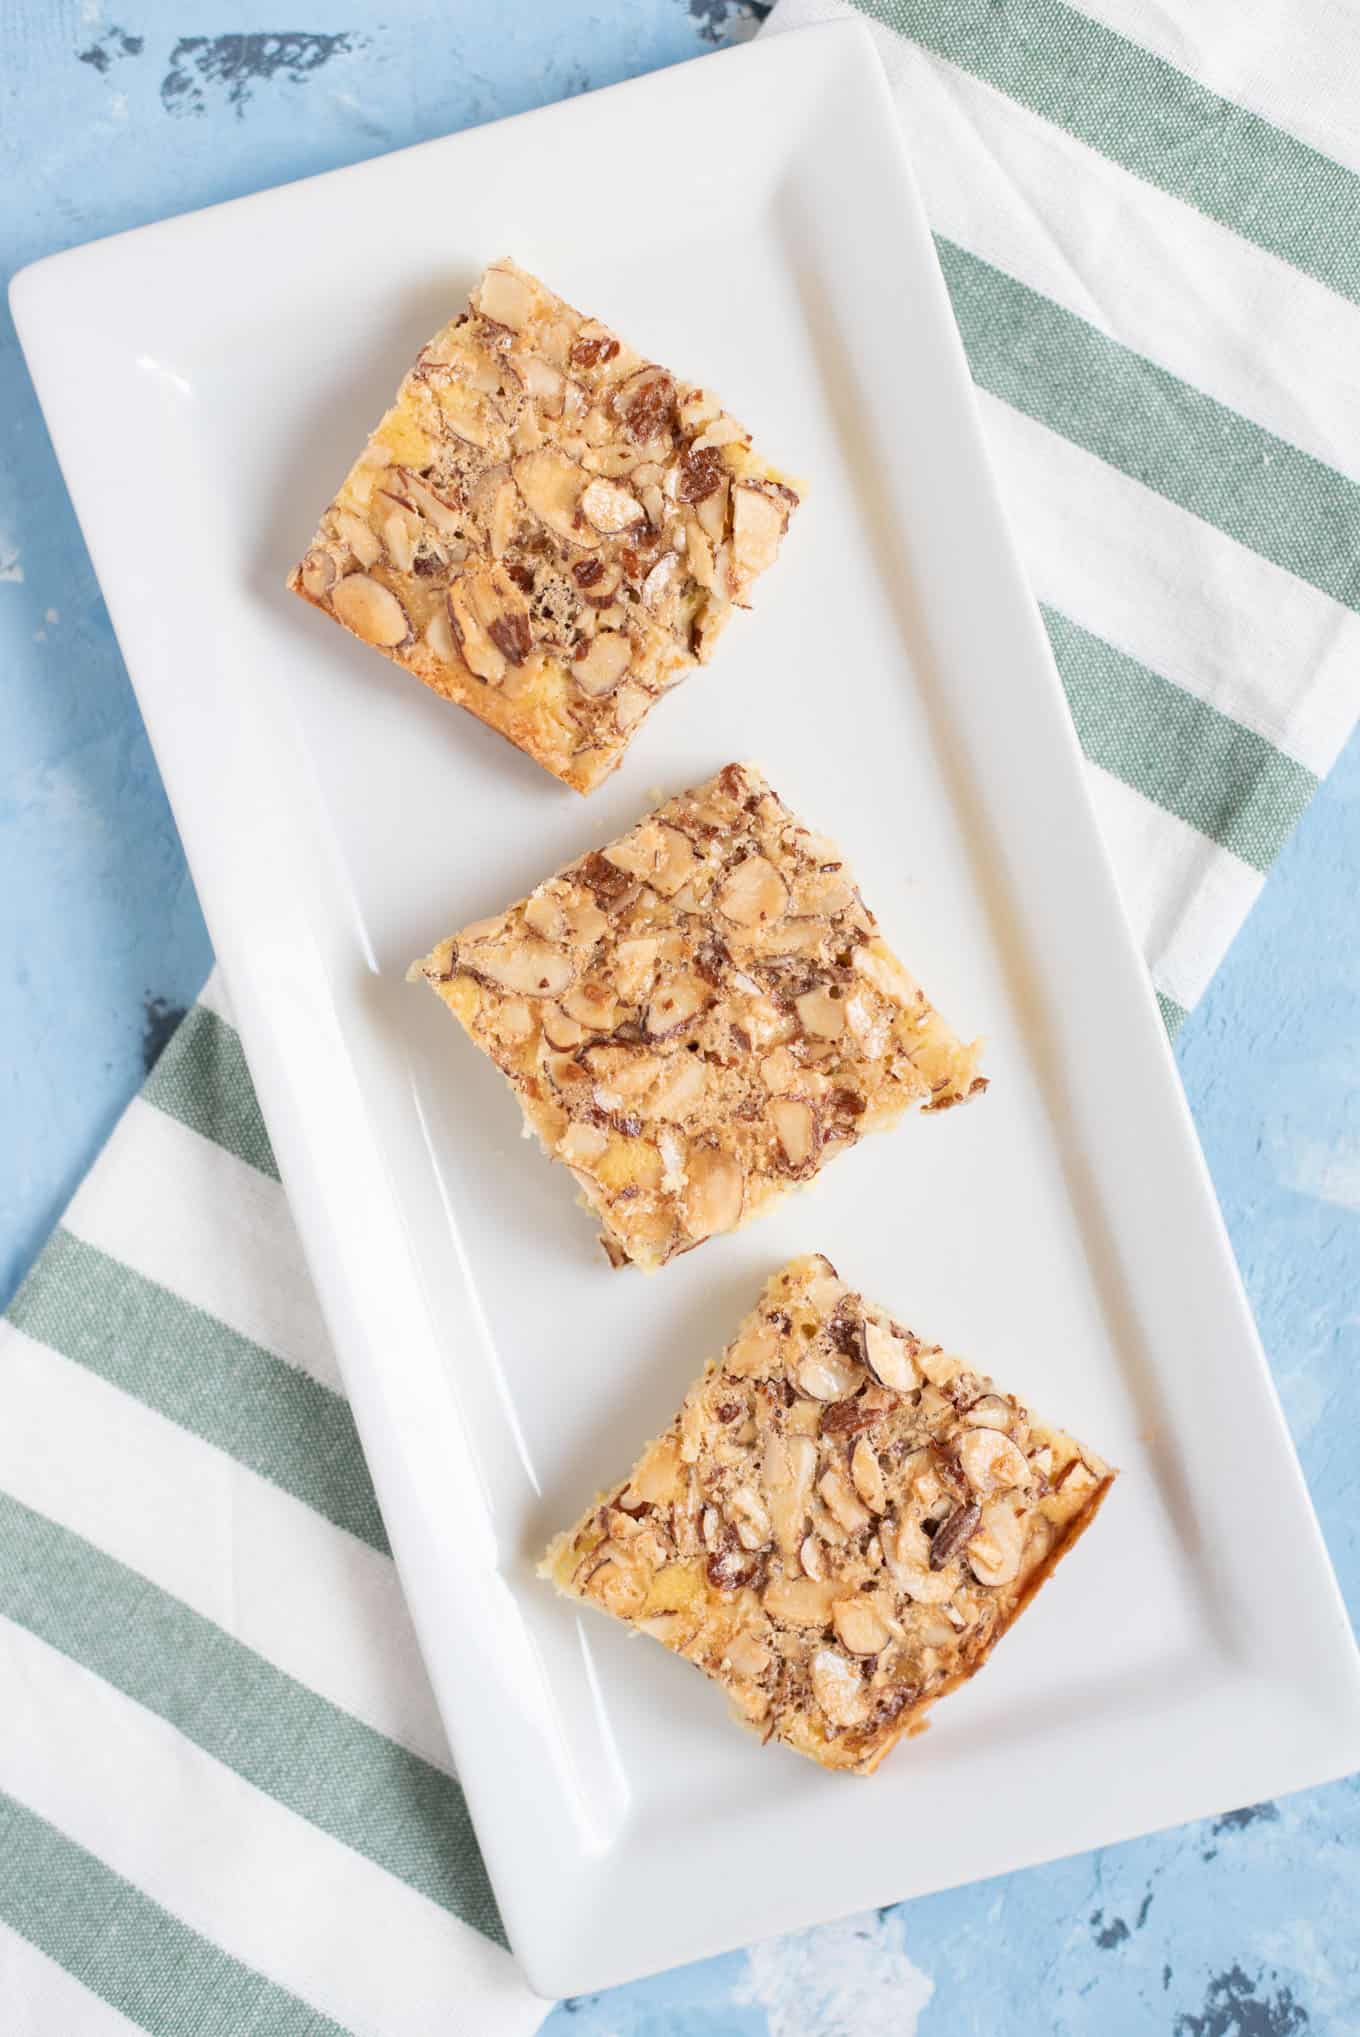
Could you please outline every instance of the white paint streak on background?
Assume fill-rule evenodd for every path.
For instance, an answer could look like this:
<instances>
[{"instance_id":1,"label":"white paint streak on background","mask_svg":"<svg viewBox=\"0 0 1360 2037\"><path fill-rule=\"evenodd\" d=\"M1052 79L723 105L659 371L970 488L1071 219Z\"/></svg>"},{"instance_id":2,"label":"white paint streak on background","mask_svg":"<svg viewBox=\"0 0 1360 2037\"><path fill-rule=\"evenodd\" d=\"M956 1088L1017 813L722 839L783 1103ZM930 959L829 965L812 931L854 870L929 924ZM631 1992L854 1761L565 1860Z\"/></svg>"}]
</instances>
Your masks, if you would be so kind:
<instances>
[{"instance_id":1,"label":"white paint streak on background","mask_svg":"<svg viewBox=\"0 0 1360 2037\"><path fill-rule=\"evenodd\" d=\"M934 1992L934 1982L914 1965L904 1950L902 1915L891 1911L884 1919L871 1912L832 1925L767 1941L747 1953L747 1971L733 1991L733 2002L765 2009L770 2037L915 2037L918 2019Z\"/></svg>"},{"instance_id":2,"label":"white paint streak on background","mask_svg":"<svg viewBox=\"0 0 1360 2037\"><path fill-rule=\"evenodd\" d=\"M1360 1142L1337 1140L1300 1140L1283 1157L1279 1175L1283 1185L1299 1193L1360 1213Z\"/></svg>"}]
</instances>

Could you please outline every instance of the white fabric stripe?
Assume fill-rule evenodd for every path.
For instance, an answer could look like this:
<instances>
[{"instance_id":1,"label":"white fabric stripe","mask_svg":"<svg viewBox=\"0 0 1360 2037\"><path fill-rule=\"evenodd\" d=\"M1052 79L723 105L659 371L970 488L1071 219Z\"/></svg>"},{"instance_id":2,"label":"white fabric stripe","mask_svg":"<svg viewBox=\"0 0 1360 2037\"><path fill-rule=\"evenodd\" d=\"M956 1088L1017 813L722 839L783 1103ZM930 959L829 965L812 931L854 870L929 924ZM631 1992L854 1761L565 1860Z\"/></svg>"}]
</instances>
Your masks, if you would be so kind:
<instances>
[{"instance_id":1,"label":"white fabric stripe","mask_svg":"<svg viewBox=\"0 0 1360 2037\"><path fill-rule=\"evenodd\" d=\"M1084 0L1081 11L1196 78L1209 90L1244 107L1360 173L1360 126L1353 117L1356 81L1360 81L1360 13L1351 0L1313 0L1307 11L1307 33L1302 32L1298 0L1200 0L1190 7L1163 0Z\"/></svg>"},{"instance_id":2,"label":"white fabric stripe","mask_svg":"<svg viewBox=\"0 0 1360 2037\"><path fill-rule=\"evenodd\" d=\"M442 2029L530 2033L541 2020L544 2005L528 1993L508 1954L351 1850L335 1842L206 1755L162 1720L14 1624L0 1620L0 1786L222 1949L354 2031L378 2037L426 2037Z\"/></svg>"},{"instance_id":3,"label":"white fabric stripe","mask_svg":"<svg viewBox=\"0 0 1360 2037\"><path fill-rule=\"evenodd\" d=\"M1305 583L988 393L978 391L984 426L1014 533L1036 594L1087 628L1276 745L1320 776L1329 770L1360 712L1360 619Z\"/></svg>"},{"instance_id":4,"label":"white fabric stripe","mask_svg":"<svg viewBox=\"0 0 1360 2037\"><path fill-rule=\"evenodd\" d=\"M933 228L1159 365L1332 466L1360 477L1360 309L1320 283L1125 169L989 85L882 28L877 33L912 140L914 160Z\"/></svg>"},{"instance_id":5,"label":"white fabric stripe","mask_svg":"<svg viewBox=\"0 0 1360 2037\"><path fill-rule=\"evenodd\" d=\"M453 1766L392 1561L226 1455L9 1325L0 1325L0 1487L146 1577L333 1704L450 1773Z\"/></svg>"},{"instance_id":6,"label":"white fabric stripe","mask_svg":"<svg viewBox=\"0 0 1360 2037\"><path fill-rule=\"evenodd\" d=\"M65 1226L86 1242L206 1312L339 1394L344 1391L284 1192L280 1185L224 1148L139 1098L134 1099L110 1142L110 1157L120 1171L120 1193L112 1196L93 1175L82 1186L64 1217Z\"/></svg>"},{"instance_id":7,"label":"white fabric stripe","mask_svg":"<svg viewBox=\"0 0 1360 2037\"><path fill-rule=\"evenodd\" d=\"M0 1920L0 2005L6 2037L146 2037L141 2027L89 1991L61 1967Z\"/></svg>"},{"instance_id":8,"label":"white fabric stripe","mask_svg":"<svg viewBox=\"0 0 1360 2037\"><path fill-rule=\"evenodd\" d=\"M1159 989L1189 1010L1196 1004L1232 939L1259 894L1265 879L1236 857L1215 847L1206 837L1094 765L1088 765L1094 806L1120 885L1123 904Z\"/></svg>"}]
</instances>

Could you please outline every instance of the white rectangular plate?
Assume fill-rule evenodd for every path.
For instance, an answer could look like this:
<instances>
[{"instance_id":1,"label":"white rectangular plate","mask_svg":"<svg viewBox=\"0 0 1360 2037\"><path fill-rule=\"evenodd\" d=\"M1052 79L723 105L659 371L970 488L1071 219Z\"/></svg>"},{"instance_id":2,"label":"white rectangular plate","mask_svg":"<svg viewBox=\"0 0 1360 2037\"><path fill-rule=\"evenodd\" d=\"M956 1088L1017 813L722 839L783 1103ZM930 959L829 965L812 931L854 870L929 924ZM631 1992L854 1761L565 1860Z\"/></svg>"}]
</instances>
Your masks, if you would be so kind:
<instances>
[{"instance_id":1,"label":"white rectangular plate","mask_svg":"<svg viewBox=\"0 0 1360 2037\"><path fill-rule=\"evenodd\" d=\"M876 60L854 26L799 33L53 258L18 279L14 307L43 403L162 766L340 1358L426 1656L514 1947L540 1991L575 1993L834 1915L1103 1843L1334 1776L1360 1763L1360 1678L1354 1645L1246 1308L1167 1045L1099 843L1062 694L997 501L946 296ZM690 1667L559 1601L532 1573L541 1546L663 1421L778 1262L808 1248L1124 1466L1102 1520L983 1674L867 1784L755 1745ZM408 959L633 821L654 798L751 756L796 810L842 841L889 936L954 1024L990 1035L991 1095L969 1110L867 1142L774 1216L647 1279L608 1271L564 1175L521 1138L514 1100L425 989L404 984ZM504 251L670 366L714 385L767 451L815 484L778 563L718 658L655 713L620 773L587 803L281 591L285 572L418 347ZM602 232L591 164L613 165Z\"/></svg>"}]
</instances>

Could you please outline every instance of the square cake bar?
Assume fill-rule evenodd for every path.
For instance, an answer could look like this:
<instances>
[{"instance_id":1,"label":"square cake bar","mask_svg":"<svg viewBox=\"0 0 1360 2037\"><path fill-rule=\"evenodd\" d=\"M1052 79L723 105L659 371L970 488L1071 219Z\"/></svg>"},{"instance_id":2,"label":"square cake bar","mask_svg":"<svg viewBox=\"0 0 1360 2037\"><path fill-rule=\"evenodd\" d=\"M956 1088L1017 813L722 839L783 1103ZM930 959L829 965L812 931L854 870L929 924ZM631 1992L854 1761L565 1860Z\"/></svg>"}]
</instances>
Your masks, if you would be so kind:
<instances>
[{"instance_id":1,"label":"square cake bar","mask_svg":"<svg viewBox=\"0 0 1360 2037\"><path fill-rule=\"evenodd\" d=\"M669 1429L647 1448L628 1479L601 1496L550 1548L539 1570L569 1596L595 1606L688 1659L724 1689L740 1719L827 1767L869 1774L902 1736L923 1730L930 1706L972 1676L1099 1510L1116 1474L1094 1454L848 1287L825 1257L795 1259L773 1278L720 1359L707 1365Z\"/></svg>"},{"instance_id":2,"label":"square cake bar","mask_svg":"<svg viewBox=\"0 0 1360 2037\"><path fill-rule=\"evenodd\" d=\"M734 1230L868 1133L888 1127L910 1108L939 1111L986 1088L977 1070L981 1043L963 1044L884 942L837 848L796 820L753 767L731 764L706 784L669 800L622 838L568 866L503 913L464 929L414 966L508 1079L545 1150L572 1168L613 1263L656 1267L716 1233Z\"/></svg>"},{"instance_id":3,"label":"square cake bar","mask_svg":"<svg viewBox=\"0 0 1360 2037\"><path fill-rule=\"evenodd\" d=\"M706 662L734 607L746 606L753 581L773 562L799 496L797 487L753 451L750 437L708 390L680 381L506 260L486 271L465 311L429 342L341 487L288 586L447 698L464 706L573 788L587 793L617 766L633 734L662 693L694 665Z\"/></svg>"}]
</instances>

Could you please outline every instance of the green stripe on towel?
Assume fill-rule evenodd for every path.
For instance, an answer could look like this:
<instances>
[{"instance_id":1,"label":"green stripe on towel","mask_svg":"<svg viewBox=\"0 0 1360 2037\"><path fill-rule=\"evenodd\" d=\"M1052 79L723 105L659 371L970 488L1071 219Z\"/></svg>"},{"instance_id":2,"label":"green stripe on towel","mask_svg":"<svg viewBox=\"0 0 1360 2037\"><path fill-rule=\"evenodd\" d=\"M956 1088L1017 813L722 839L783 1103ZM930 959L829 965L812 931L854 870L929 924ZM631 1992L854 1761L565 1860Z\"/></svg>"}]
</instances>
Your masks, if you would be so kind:
<instances>
[{"instance_id":1,"label":"green stripe on towel","mask_svg":"<svg viewBox=\"0 0 1360 2037\"><path fill-rule=\"evenodd\" d=\"M1360 176L1269 121L1208 89L1167 61L1077 10L1045 0L856 0L860 11L994 87L1135 174L1355 303L1360 303Z\"/></svg>"},{"instance_id":2,"label":"green stripe on towel","mask_svg":"<svg viewBox=\"0 0 1360 2037\"><path fill-rule=\"evenodd\" d=\"M217 1447L384 1554L389 1546L349 1406L340 1396L202 1311L59 1227L9 1309L9 1319L20 1329Z\"/></svg>"},{"instance_id":3,"label":"green stripe on towel","mask_svg":"<svg viewBox=\"0 0 1360 2037\"><path fill-rule=\"evenodd\" d=\"M155 2037L323 2037L352 2037L341 2026L218 1948L26 1807L0 1791L0 1916L20 1935L72 1975L93 1994Z\"/></svg>"},{"instance_id":4,"label":"green stripe on towel","mask_svg":"<svg viewBox=\"0 0 1360 2037\"><path fill-rule=\"evenodd\" d=\"M233 1027L203 1005L196 1005L181 1023L141 1091L145 1100L277 1181L278 1169L238 1035Z\"/></svg>"},{"instance_id":5,"label":"green stripe on towel","mask_svg":"<svg viewBox=\"0 0 1360 2037\"><path fill-rule=\"evenodd\" d=\"M249 1783L504 1946L507 1942L461 1790L456 1780L302 1685L212 1622L90 1543L8 1495L0 1492L0 1612L157 1715Z\"/></svg>"},{"instance_id":6,"label":"green stripe on towel","mask_svg":"<svg viewBox=\"0 0 1360 2037\"><path fill-rule=\"evenodd\" d=\"M1096 764L1261 872L1267 871L1307 806L1319 782L1306 767L1275 749L1269 742L1049 607L1043 606L1043 616L1083 750Z\"/></svg>"},{"instance_id":7,"label":"green stripe on towel","mask_svg":"<svg viewBox=\"0 0 1360 2037\"><path fill-rule=\"evenodd\" d=\"M990 393L1353 610L1360 611L1360 485L1098 331L1095 326L938 234L936 245L973 376Z\"/></svg>"}]
</instances>

